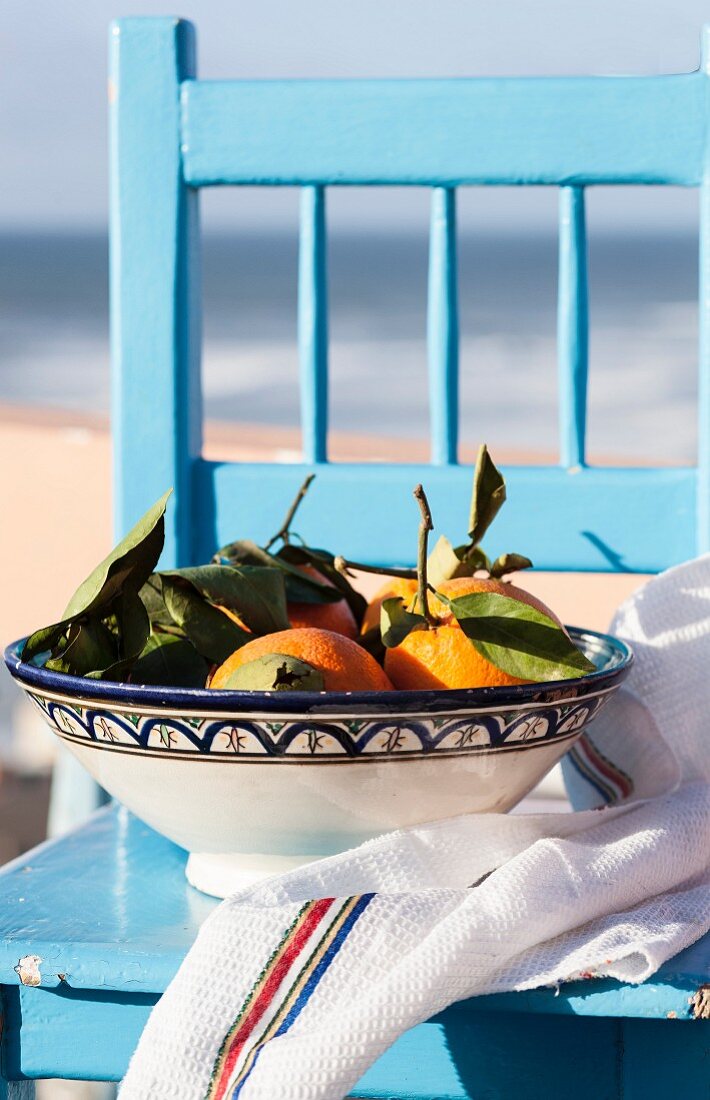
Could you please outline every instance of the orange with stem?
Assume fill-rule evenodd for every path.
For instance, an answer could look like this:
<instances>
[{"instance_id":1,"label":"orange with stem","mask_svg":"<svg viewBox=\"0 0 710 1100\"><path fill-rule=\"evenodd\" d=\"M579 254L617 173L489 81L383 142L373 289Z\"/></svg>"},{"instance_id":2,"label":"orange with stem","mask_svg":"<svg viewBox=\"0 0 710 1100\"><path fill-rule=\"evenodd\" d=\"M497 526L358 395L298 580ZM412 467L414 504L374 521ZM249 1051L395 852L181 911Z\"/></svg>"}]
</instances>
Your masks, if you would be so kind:
<instances>
[{"instance_id":1,"label":"orange with stem","mask_svg":"<svg viewBox=\"0 0 710 1100\"><path fill-rule=\"evenodd\" d=\"M430 600L427 573L427 546L429 533L433 528L430 510L421 484L414 491L423 517L420 524L416 594L416 610L422 617L421 625L411 630L399 644L386 650L385 669L396 689L470 688L521 684L529 681L512 675L483 656L464 632L449 606L434 594ZM442 582L436 591L451 599L474 593L491 592L519 601L539 611L563 629L559 620L542 602L523 590L494 578L461 577ZM406 584L406 592L411 595L412 581L403 577Z\"/></svg>"}]
</instances>

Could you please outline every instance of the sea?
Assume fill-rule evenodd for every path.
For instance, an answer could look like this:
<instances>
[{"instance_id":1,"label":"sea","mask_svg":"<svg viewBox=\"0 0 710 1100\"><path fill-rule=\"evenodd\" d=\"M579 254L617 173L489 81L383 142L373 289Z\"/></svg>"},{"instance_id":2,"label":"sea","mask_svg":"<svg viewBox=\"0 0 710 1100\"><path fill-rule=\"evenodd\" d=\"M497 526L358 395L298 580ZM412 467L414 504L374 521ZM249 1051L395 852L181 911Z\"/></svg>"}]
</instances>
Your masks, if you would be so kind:
<instances>
[{"instance_id":1,"label":"sea","mask_svg":"<svg viewBox=\"0 0 710 1100\"><path fill-rule=\"evenodd\" d=\"M591 457L667 462L693 461L696 447L698 240L689 232L602 233L589 242L590 348L588 440ZM461 441L545 453L556 451L556 316L557 244L553 233L480 231L463 233L459 241L459 304L461 335ZM331 424L334 431L418 439L427 436L426 323L427 245L425 234L403 231L342 232L332 234L329 247ZM106 413L109 407L108 299L108 247L105 233L6 233L0 234L0 403ZM203 381L207 417L285 427L298 425L296 330L297 239L289 231L208 232L203 243Z\"/></svg>"}]
</instances>

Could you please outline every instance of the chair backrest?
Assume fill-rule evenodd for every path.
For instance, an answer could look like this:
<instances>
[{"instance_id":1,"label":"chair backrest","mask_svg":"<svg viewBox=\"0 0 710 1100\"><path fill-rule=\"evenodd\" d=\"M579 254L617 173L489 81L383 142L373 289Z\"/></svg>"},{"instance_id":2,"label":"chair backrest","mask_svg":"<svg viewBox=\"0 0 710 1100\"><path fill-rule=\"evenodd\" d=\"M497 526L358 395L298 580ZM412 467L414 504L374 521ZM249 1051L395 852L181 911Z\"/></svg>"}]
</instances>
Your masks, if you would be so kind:
<instances>
[{"instance_id":1,"label":"chair backrest","mask_svg":"<svg viewBox=\"0 0 710 1100\"><path fill-rule=\"evenodd\" d=\"M461 534L470 488L470 470L457 464L458 352L455 189L472 184L541 184L559 187L559 467L511 467L505 471L514 505L502 513L497 531L502 547L522 547L542 569L657 571L710 548L710 216L708 161L710 34L705 30L701 69L680 76L441 80L197 81L192 25L172 18L128 18L114 23L111 33L111 283L116 504L116 525L120 533L171 484L177 500L168 524L164 565L203 560L220 544L241 533L266 539L307 470L318 470L318 486L299 514L299 530L312 544L329 546L357 560L394 564L412 559L416 515L410 489L421 479L428 491L439 530ZM591 467L584 462L588 355L585 188L600 184L664 184L702 188L700 247L699 454L696 466L652 469ZM326 187L349 185L421 185L432 189L428 330L431 465L328 464L328 341ZM303 465L217 463L202 458L197 198L202 186L257 185L302 187L298 327Z\"/></svg>"}]
</instances>

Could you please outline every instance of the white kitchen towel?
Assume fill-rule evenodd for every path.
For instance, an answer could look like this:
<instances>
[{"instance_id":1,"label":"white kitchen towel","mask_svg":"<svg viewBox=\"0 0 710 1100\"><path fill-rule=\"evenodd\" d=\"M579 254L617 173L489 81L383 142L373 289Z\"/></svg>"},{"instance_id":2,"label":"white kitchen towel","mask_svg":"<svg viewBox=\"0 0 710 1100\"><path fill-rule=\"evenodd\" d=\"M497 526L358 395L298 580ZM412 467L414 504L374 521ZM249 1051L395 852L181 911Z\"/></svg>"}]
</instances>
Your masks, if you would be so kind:
<instances>
[{"instance_id":1,"label":"white kitchen towel","mask_svg":"<svg viewBox=\"0 0 710 1100\"><path fill-rule=\"evenodd\" d=\"M637 983L710 929L710 582L710 555L651 580L619 610L610 629L633 643L637 658L627 684L569 756L564 770L575 812L564 814L469 815L382 836L356 849L278 877L228 898L208 919L178 973L149 1019L121 1090L120 1100L340 1100L397 1036L459 998L603 976Z\"/></svg>"}]
</instances>

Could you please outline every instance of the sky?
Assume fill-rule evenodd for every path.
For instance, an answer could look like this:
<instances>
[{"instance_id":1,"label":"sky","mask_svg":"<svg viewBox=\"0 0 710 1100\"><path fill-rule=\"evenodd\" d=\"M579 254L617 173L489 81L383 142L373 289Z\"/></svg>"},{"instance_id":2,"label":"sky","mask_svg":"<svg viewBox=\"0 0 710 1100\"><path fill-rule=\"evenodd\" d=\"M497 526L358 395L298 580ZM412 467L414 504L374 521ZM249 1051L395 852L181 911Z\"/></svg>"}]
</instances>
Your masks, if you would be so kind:
<instances>
[{"instance_id":1,"label":"sky","mask_svg":"<svg viewBox=\"0 0 710 1100\"><path fill-rule=\"evenodd\" d=\"M268 0L237 3L232 0L186 0L181 12L172 3L93 0L5 0L0 33L0 140L3 153L0 229L104 229L107 215L106 60L107 29L112 16L135 14L181 14L198 24L199 75L205 78L633 74L690 71L698 65L700 27L710 14L706 0L496 0ZM590 219L603 228L690 228L696 216L695 196L675 189L653 189L610 194L603 188L590 201ZM284 226L295 218L297 199L292 190L229 191L205 195L204 213L206 228ZM332 197L331 218L346 228L408 227L426 217L426 196L420 193L348 191ZM554 214L547 195L474 191L461 199L462 226L534 229Z\"/></svg>"}]
</instances>

